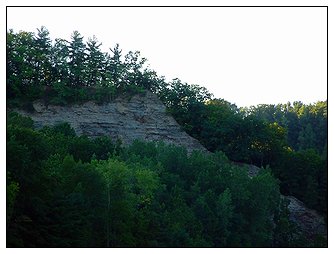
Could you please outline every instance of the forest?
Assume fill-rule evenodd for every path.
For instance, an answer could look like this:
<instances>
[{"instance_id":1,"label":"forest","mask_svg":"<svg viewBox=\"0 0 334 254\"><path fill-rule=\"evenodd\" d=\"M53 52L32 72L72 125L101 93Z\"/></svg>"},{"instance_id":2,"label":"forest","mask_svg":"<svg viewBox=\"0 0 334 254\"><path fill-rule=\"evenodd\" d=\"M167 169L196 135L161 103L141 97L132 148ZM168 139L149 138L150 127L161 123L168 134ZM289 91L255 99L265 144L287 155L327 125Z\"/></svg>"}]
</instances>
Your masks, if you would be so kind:
<instances>
[{"instance_id":1,"label":"forest","mask_svg":"<svg viewBox=\"0 0 334 254\"><path fill-rule=\"evenodd\" d=\"M176 78L169 83L152 69L138 51L131 51L124 54L118 44L107 53L100 49L102 44L94 37L88 38L87 43L78 31L74 31L69 42L63 39L51 40L47 28L41 27L36 33L7 31L7 148L6 152L7 166L7 247L327 247L327 240L320 236L310 240L297 232L296 225L289 219L288 202L280 198L280 194L294 196L322 215L327 219L328 213L328 147L327 101L320 101L307 105L297 101L290 103L274 105L260 105L242 108L214 96L204 87L186 83ZM188 154L184 148L158 143L135 141L129 148L106 137L91 139L85 136L78 136L67 123L35 130L32 120L14 112L16 107L32 112L32 101L40 99L46 104L64 105L78 104L91 100L101 104L109 102L121 94L133 95L149 90L158 95L170 113L187 133L201 142L212 153L206 154L195 152ZM249 178L245 169L230 162L240 162L254 165L263 168L257 176Z\"/></svg>"}]
</instances>

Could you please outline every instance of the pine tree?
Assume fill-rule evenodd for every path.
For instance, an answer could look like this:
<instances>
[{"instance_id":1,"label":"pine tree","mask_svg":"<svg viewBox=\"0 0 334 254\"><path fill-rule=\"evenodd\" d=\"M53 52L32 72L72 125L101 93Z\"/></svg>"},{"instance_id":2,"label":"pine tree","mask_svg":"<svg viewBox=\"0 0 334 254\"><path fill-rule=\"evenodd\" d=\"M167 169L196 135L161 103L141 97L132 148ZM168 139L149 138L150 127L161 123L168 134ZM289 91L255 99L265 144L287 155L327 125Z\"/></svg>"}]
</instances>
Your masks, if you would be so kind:
<instances>
[{"instance_id":1,"label":"pine tree","mask_svg":"<svg viewBox=\"0 0 334 254\"><path fill-rule=\"evenodd\" d=\"M49 36L49 32L43 25L38 31L37 35L35 38L35 54L37 69L36 67L37 74L35 77L35 83L41 85L50 85L52 79L51 70L51 53L52 45L51 40Z\"/></svg>"},{"instance_id":2,"label":"pine tree","mask_svg":"<svg viewBox=\"0 0 334 254\"><path fill-rule=\"evenodd\" d=\"M87 44L87 50L88 52L86 62L86 79L88 83L87 85L90 86L100 86L102 82L102 77L104 74L105 70L104 65L105 57L103 53L101 52L100 47L103 44L98 42L97 38L94 35L93 38L89 38Z\"/></svg>"},{"instance_id":3,"label":"pine tree","mask_svg":"<svg viewBox=\"0 0 334 254\"><path fill-rule=\"evenodd\" d=\"M108 71L109 72L111 76L112 82L117 88L121 88L121 89L125 88L126 84L124 79L124 75L125 67L121 59L122 55L122 51L123 50L119 49L119 44L115 44L117 45L113 48L115 49L110 49L114 55L109 58L109 62Z\"/></svg>"},{"instance_id":4,"label":"pine tree","mask_svg":"<svg viewBox=\"0 0 334 254\"><path fill-rule=\"evenodd\" d=\"M87 80L84 79L85 75L86 65L86 60L87 56L86 51L86 46L83 41L83 37L81 35L78 31L74 31L71 37L71 41L69 45L69 57L70 77L70 81L72 86L83 86L87 85Z\"/></svg>"}]
</instances>

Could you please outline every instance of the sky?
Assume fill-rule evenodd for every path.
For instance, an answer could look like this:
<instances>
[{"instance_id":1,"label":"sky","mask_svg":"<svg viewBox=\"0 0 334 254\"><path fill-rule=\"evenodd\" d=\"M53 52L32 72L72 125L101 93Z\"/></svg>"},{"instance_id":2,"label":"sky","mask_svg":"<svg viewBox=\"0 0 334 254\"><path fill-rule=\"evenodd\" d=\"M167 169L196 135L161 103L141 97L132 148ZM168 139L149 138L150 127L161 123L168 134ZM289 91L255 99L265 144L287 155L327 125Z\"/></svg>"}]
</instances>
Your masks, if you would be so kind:
<instances>
[{"instance_id":1,"label":"sky","mask_svg":"<svg viewBox=\"0 0 334 254\"><path fill-rule=\"evenodd\" d=\"M299 101L310 103L327 99L327 55L326 8L260 8L232 7L198 8L186 7L188 8L108 7L7 7L7 29L12 29L16 32L21 30L34 32L43 25L49 30L51 38L60 38L69 39L72 32L77 30L87 39L95 35L102 44L102 50L106 52L118 42L123 52L139 50L142 56L147 58L151 68L160 75L165 76L167 81L178 78L185 82L206 87L217 98L222 98L240 107L261 104L273 104Z\"/></svg>"}]
</instances>

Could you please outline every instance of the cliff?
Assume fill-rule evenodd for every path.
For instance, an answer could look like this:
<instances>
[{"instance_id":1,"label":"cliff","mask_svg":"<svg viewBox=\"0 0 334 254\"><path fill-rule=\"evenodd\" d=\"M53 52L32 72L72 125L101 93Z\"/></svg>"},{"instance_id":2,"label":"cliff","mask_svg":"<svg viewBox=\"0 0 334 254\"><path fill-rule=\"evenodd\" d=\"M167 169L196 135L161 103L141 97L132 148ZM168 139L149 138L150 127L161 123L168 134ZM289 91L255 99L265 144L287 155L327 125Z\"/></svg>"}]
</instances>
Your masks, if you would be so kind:
<instances>
[{"instance_id":1,"label":"cliff","mask_svg":"<svg viewBox=\"0 0 334 254\"><path fill-rule=\"evenodd\" d=\"M112 140L116 141L117 139L121 140L124 145L128 145L137 139L149 141L163 141L167 143L183 146L190 152L196 150L206 151L206 149L196 140L183 131L179 125L174 119L166 113L166 108L156 95L150 92L146 92L142 94L137 94L130 98L124 97L117 97L114 101L107 104L99 105L93 102L87 102L81 105L64 106L46 105L40 101L33 102L34 113L30 113L22 110L17 110L20 114L31 117L34 122L36 129L46 125L54 125L58 123L67 122L72 126L78 135L86 135L93 138L100 136L109 136Z\"/></svg>"}]
</instances>

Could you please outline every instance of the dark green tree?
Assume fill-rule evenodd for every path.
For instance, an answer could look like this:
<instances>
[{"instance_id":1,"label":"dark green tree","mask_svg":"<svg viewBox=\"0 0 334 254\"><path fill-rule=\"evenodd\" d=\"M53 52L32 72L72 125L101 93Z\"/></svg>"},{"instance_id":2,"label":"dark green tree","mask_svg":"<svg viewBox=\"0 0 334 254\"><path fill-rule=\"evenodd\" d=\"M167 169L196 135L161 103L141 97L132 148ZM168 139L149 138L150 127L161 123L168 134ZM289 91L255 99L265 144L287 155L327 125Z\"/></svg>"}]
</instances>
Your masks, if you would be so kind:
<instances>
[{"instance_id":1,"label":"dark green tree","mask_svg":"<svg viewBox=\"0 0 334 254\"><path fill-rule=\"evenodd\" d=\"M104 64L105 58L104 54L101 52L100 47L103 44L98 42L97 38L94 35L93 37L88 39L87 46L87 50L86 69L86 73L87 77L86 78L88 83L87 85L91 87L101 86L102 84L102 78L105 74L105 68Z\"/></svg>"},{"instance_id":2,"label":"dark green tree","mask_svg":"<svg viewBox=\"0 0 334 254\"><path fill-rule=\"evenodd\" d=\"M87 51L86 46L81 35L78 31L74 31L71 36L71 40L68 46L69 52L69 65L70 77L69 82L70 80L70 85L74 87L87 86L87 80L83 79L86 75L85 71L86 69L86 60L87 56L86 49Z\"/></svg>"},{"instance_id":3,"label":"dark green tree","mask_svg":"<svg viewBox=\"0 0 334 254\"><path fill-rule=\"evenodd\" d=\"M52 48L52 44L51 40L49 36L49 32L43 25L38 31L38 32L35 39L35 48L36 56L35 54L36 62L36 66L37 74L35 77L35 82L37 85L37 83L42 86L50 86L53 80L52 74L51 55Z\"/></svg>"}]
</instances>

